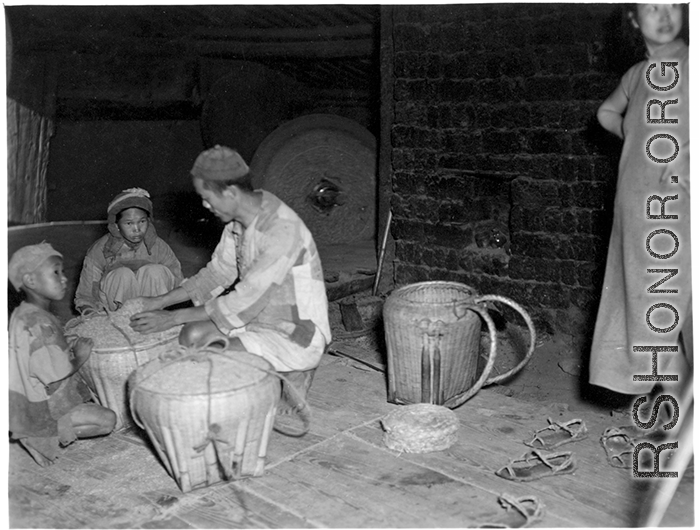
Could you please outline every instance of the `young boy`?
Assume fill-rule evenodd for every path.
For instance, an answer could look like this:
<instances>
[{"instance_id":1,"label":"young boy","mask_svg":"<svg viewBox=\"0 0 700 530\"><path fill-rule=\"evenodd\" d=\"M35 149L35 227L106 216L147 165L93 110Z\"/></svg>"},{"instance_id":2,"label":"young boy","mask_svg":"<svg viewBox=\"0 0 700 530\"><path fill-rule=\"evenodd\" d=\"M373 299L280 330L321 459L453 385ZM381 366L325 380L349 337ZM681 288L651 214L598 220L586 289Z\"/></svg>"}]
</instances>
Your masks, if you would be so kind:
<instances>
[{"instance_id":1,"label":"young boy","mask_svg":"<svg viewBox=\"0 0 700 530\"><path fill-rule=\"evenodd\" d=\"M88 358L92 350L92 340L79 337L69 346L59 321L50 311L50 302L60 300L66 295L67 279L64 273L62 255L47 242L23 247L14 253L9 263L9 280L18 291L23 292L26 298L12 313L9 326L9 427L11 438L19 441L41 467L51 465L58 456L59 447L68 445L77 439L109 434L115 428L116 414L111 410L93 403L85 403L91 399L88 388L76 372Z\"/></svg>"}]
</instances>

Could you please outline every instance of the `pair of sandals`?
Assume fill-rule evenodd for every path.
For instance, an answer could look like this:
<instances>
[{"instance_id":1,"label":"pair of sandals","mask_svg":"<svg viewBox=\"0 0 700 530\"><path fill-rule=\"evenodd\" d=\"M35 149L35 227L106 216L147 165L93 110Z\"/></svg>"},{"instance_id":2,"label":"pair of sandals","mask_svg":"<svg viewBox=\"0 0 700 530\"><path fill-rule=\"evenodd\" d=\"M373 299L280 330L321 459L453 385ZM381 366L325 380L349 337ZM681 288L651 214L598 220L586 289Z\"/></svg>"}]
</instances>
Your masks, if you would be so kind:
<instances>
[{"instance_id":1,"label":"pair of sandals","mask_svg":"<svg viewBox=\"0 0 700 530\"><path fill-rule=\"evenodd\" d=\"M555 422L548 418L548 426L535 432L531 440L524 440L524 443L533 449L496 471L496 475L507 480L523 482L531 481L546 477L573 473L576 469L576 462L571 452L547 452L569 443L587 438L587 429L582 419L575 419L565 422ZM506 512L500 517L481 525L480 528L516 528L528 526L542 519L544 512L544 505L536 496L529 496L517 498L504 494L499 497L499 501Z\"/></svg>"},{"instance_id":2,"label":"pair of sandals","mask_svg":"<svg viewBox=\"0 0 700 530\"><path fill-rule=\"evenodd\" d=\"M611 427L606 429L599 440L605 451L608 463L613 467L627 469L632 469L635 447L640 441L647 441L654 438L654 434L643 433L631 426L625 427ZM587 437L586 427L582 420L575 419L565 423L557 423L548 418L549 426L536 432L532 440L524 443L534 448L550 450L564 444L580 440ZM557 455L548 455L549 463L567 470L566 462L562 462L561 458L562 452ZM643 461L649 459L644 457Z\"/></svg>"},{"instance_id":3,"label":"pair of sandals","mask_svg":"<svg viewBox=\"0 0 700 530\"><path fill-rule=\"evenodd\" d=\"M611 427L606 429L601 436L600 441L605 451L608 462L612 467L627 469L633 469L635 448L639 443L646 442L654 442L656 446L664 437L663 431L656 431L649 433L645 433L641 432L633 426L624 426L622 427ZM649 467L653 460L652 455L646 450L639 459L638 464L645 468Z\"/></svg>"},{"instance_id":4,"label":"pair of sandals","mask_svg":"<svg viewBox=\"0 0 700 530\"><path fill-rule=\"evenodd\" d=\"M535 432L532 439L523 443L533 448L533 450L510 462L495 473L502 478L513 481L531 481L545 477L573 473L577 466L575 458L571 452L544 453L541 451L550 451L566 444L587 438L587 429L582 419L575 419L565 422L555 422L548 418L549 425Z\"/></svg>"},{"instance_id":5,"label":"pair of sandals","mask_svg":"<svg viewBox=\"0 0 700 530\"><path fill-rule=\"evenodd\" d=\"M521 528L529 526L543 519L545 505L535 496L526 496L517 498L504 493L497 499L505 512L489 521L479 525L478 528Z\"/></svg>"}]
</instances>

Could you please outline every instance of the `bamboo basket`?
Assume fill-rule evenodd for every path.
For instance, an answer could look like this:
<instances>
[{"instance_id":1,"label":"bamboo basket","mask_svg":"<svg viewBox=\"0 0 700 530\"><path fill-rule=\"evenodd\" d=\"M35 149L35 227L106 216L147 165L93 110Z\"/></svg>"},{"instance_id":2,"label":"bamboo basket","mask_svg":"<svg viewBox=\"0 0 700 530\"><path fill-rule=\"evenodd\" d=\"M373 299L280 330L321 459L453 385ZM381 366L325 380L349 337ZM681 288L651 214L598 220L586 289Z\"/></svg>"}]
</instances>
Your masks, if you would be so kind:
<instances>
[{"instance_id":1,"label":"bamboo basket","mask_svg":"<svg viewBox=\"0 0 700 530\"><path fill-rule=\"evenodd\" d=\"M493 295L478 296L472 288L458 282L440 281L428 281L407 285L392 292L385 302L383 312L387 355L388 401L399 404L429 403L453 408L460 405L475 394L482 386L503 380L518 371L529 361L535 346L535 331L531 319L519 305L504 297ZM496 357L497 340L495 326L482 303L488 301L499 301L511 306L521 313L530 329L530 348L521 362L507 373L488 379ZM487 360L480 374L480 341L482 322L486 322L491 343Z\"/></svg>"},{"instance_id":2,"label":"bamboo basket","mask_svg":"<svg viewBox=\"0 0 700 530\"><path fill-rule=\"evenodd\" d=\"M127 384L129 376L139 367L154 359L163 353L172 349L177 343L181 325L151 336L145 335L142 341L136 344L128 345L126 337L112 347L102 345L105 341L90 335L97 332L103 327L105 332L114 330L108 317L100 314L87 317L80 317L66 324L66 333L91 338L98 346L94 347L87 361L80 367L79 372L101 405L114 411L117 416L115 431L135 426L129 410ZM94 330L90 334L82 333L80 324L91 320Z\"/></svg>"},{"instance_id":3,"label":"bamboo basket","mask_svg":"<svg viewBox=\"0 0 700 530\"><path fill-rule=\"evenodd\" d=\"M205 349L197 352L180 347L179 351L172 352L139 368L133 375L129 383L132 415L137 422L147 433L161 461L183 492L221 482L246 476L261 476L264 471L267 448L280 396L281 385L273 367L263 358L243 351Z\"/></svg>"}]
</instances>

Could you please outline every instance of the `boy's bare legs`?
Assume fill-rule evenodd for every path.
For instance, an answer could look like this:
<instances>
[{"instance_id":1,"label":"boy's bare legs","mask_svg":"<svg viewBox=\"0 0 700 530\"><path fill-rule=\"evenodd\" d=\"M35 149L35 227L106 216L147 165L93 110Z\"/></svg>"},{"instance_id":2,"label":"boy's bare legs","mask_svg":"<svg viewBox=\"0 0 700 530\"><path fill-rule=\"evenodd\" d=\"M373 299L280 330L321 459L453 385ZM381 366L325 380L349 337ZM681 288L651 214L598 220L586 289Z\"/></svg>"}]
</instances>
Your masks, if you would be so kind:
<instances>
[{"instance_id":1,"label":"boy's bare legs","mask_svg":"<svg viewBox=\"0 0 700 530\"><path fill-rule=\"evenodd\" d=\"M116 423L116 415L112 410L93 403L84 403L75 407L58 420L59 434L59 443L64 446L70 444L77 438L87 438L97 436L106 435L112 432ZM55 437L27 437L19 440L21 444L29 453L39 466L44 467L52 464L59 455L59 448Z\"/></svg>"}]
</instances>

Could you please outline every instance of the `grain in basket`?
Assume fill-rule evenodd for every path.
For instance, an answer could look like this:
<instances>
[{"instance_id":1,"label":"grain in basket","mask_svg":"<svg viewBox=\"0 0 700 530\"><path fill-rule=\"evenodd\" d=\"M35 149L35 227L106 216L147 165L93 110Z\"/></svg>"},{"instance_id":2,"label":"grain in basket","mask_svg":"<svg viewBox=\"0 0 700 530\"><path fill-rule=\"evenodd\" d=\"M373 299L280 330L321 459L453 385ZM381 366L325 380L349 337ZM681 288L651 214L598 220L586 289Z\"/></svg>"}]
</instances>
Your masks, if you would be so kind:
<instances>
[{"instance_id":1,"label":"grain in basket","mask_svg":"<svg viewBox=\"0 0 700 530\"><path fill-rule=\"evenodd\" d=\"M163 332L144 334L133 330L130 325L131 316L143 311L143 302L137 298L125 302L117 311L104 313L93 313L88 316L71 320L66 327L66 334L89 338L93 340L94 349L127 347L139 344L156 342L163 338L170 338L174 333L172 328Z\"/></svg>"}]
</instances>

